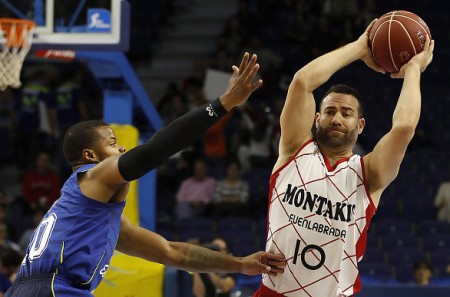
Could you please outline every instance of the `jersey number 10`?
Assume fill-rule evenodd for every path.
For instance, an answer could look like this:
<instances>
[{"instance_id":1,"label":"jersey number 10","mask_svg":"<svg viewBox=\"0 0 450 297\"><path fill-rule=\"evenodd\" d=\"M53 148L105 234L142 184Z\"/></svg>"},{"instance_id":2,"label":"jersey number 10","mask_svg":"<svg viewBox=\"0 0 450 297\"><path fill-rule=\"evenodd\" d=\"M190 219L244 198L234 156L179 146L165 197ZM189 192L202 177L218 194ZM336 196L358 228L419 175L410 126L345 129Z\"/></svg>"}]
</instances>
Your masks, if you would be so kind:
<instances>
[{"instance_id":1,"label":"jersey number 10","mask_svg":"<svg viewBox=\"0 0 450 297\"><path fill-rule=\"evenodd\" d=\"M326 256L325 251L319 246L311 244L312 245L306 245L302 250L300 255L300 259L303 265L307 268L311 270L316 270L323 266L324 262L325 262ZM318 264L312 265L306 262L306 253L310 251L317 258L317 254L312 251L316 251L320 254L320 258L318 258L319 262ZM301 241L297 239L296 243L294 256L293 260L293 264L297 264Z\"/></svg>"}]
</instances>

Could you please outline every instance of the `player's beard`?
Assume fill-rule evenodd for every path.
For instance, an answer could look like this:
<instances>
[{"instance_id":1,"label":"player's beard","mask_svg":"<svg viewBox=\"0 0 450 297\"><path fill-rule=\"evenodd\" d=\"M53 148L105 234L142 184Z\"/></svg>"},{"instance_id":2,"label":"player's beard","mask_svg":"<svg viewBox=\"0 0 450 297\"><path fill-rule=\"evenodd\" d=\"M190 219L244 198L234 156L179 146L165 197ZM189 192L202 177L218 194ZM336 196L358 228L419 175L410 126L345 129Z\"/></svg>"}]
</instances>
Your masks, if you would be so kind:
<instances>
[{"instance_id":1,"label":"player's beard","mask_svg":"<svg viewBox=\"0 0 450 297\"><path fill-rule=\"evenodd\" d=\"M356 143L358 135L358 126L356 125L354 129L350 131L344 131L338 130L345 135L339 137L337 136L332 136L328 135L328 132L333 131L338 131L335 129L330 128L326 129L318 125L316 130L316 138L319 144L335 149L347 147L352 146Z\"/></svg>"}]
</instances>

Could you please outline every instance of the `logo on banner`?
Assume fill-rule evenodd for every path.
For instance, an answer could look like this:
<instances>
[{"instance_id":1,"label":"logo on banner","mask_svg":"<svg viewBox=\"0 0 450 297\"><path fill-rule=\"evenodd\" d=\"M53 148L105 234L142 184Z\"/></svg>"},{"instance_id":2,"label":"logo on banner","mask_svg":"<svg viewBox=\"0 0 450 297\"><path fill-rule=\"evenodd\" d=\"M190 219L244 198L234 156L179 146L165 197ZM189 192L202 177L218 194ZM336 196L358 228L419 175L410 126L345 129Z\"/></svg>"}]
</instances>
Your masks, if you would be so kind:
<instances>
[{"instance_id":1,"label":"logo on banner","mask_svg":"<svg viewBox=\"0 0 450 297\"><path fill-rule=\"evenodd\" d=\"M96 9L88 9L88 21L87 30L88 32L101 33L109 33L111 30L111 18L110 11L106 9L100 9L94 8Z\"/></svg>"}]
</instances>

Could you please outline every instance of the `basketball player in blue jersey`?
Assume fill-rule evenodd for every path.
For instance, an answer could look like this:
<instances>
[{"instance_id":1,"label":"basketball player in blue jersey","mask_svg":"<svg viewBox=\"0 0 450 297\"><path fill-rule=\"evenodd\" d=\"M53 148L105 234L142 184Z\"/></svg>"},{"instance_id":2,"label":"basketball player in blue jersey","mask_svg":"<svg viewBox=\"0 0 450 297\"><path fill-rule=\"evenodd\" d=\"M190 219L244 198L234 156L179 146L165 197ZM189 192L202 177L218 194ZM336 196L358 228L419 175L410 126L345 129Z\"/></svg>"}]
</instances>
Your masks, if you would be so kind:
<instances>
[{"instance_id":1,"label":"basketball player in blue jersey","mask_svg":"<svg viewBox=\"0 0 450 297\"><path fill-rule=\"evenodd\" d=\"M283 256L265 252L259 252L243 258L233 257L201 247L181 242L169 242L159 235L130 223L122 214L128 191L129 181L136 180L157 166L157 164L191 143L229 111L234 107L242 103L262 84L261 80L253 82L259 68L256 55L249 59L249 54L245 53L239 68L233 65L233 72L227 89L221 97L184 115L159 131L147 142L125 153L125 149L119 145L112 129L105 123L98 121L81 122L71 127L65 135L63 146L65 158L72 165L74 171L61 190L61 196L47 213L34 232L16 279L6 296L11 297L73 297L90 296L103 278L115 249L126 254L190 271L207 272L236 272L248 274L275 273L283 272L284 260Z\"/></svg>"}]
</instances>

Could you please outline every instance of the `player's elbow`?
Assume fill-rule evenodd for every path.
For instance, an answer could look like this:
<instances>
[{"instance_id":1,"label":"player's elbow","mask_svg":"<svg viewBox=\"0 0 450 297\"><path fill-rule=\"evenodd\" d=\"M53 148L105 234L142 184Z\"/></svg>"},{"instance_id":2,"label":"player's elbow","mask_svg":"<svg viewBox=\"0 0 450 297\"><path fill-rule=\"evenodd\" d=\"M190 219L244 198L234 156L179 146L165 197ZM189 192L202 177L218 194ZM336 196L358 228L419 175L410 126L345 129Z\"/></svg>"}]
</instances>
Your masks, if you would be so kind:
<instances>
[{"instance_id":1,"label":"player's elbow","mask_svg":"<svg viewBox=\"0 0 450 297\"><path fill-rule=\"evenodd\" d=\"M405 139L409 143L412 139L415 133L416 125L412 123L398 123L393 126L392 130L398 138L396 139Z\"/></svg>"},{"instance_id":2,"label":"player's elbow","mask_svg":"<svg viewBox=\"0 0 450 297\"><path fill-rule=\"evenodd\" d=\"M311 88L312 83L313 79L313 74L309 71L304 70L306 69L301 69L295 74L293 79L291 83L291 88L294 88L300 90L308 91L312 91Z\"/></svg>"}]
</instances>

